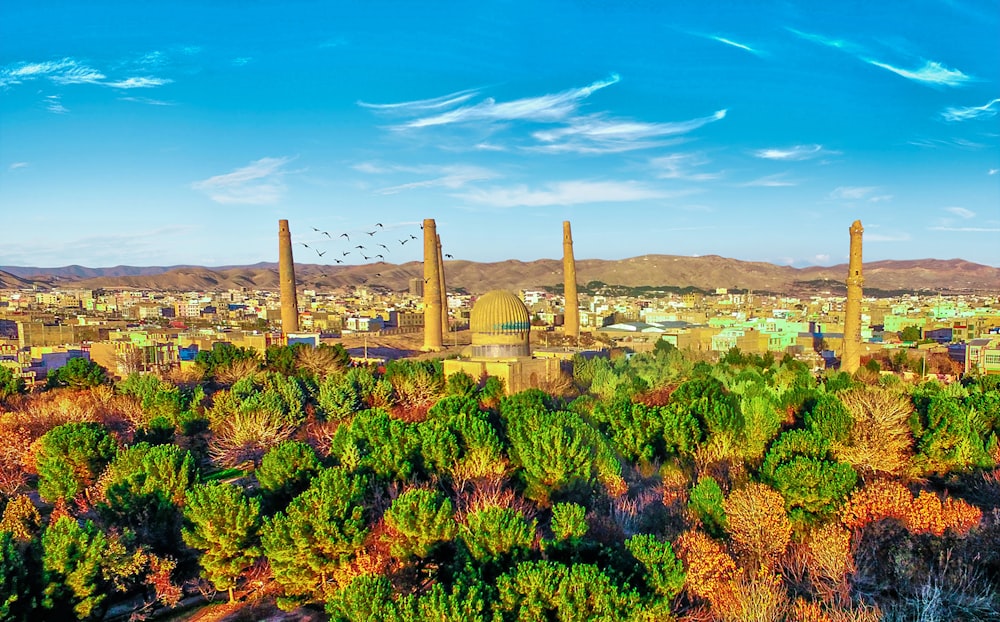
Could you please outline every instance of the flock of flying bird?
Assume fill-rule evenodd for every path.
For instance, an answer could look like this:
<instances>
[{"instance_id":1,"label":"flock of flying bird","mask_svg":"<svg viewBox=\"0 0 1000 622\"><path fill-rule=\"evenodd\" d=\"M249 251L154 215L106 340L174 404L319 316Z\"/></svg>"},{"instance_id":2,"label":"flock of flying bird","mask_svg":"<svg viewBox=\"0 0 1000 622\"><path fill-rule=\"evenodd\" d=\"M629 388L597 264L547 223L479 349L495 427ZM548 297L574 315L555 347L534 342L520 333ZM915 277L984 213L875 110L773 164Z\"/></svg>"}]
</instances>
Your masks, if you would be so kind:
<instances>
[{"instance_id":1,"label":"flock of flying bird","mask_svg":"<svg viewBox=\"0 0 1000 622\"><path fill-rule=\"evenodd\" d=\"M365 231L355 234L356 238L365 234L372 239L368 242L373 248L369 248L362 244L355 245L352 250L340 250L340 257L332 257L333 261L337 264L345 264L345 258L355 251L366 261L379 260L386 262L385 253L391 252L389 246L380 242L375 242L374 237L386 229L381 222L374 224L371 231ZM349 233L342 233L337 235L313 226L312 231L328 238L330 242L339 241L343 238L349 243L352 241ZM330 250L321 250L315 242L311 245L304 242L296 242L296 243L312 250L322 259ZM415 235L409 233L407 237L398 240L399 246L404 246L408 243L420 239ZM365 252L373 252L375 246L380 247L382 251L368 256ZM453 258L452 254L443 254L447 258ZM375 274L374 277L381 277L381 274ZM367 280L362 278L361 283ZM419 228L423 229L422 223Z\"/></svg>"}]
</instances>

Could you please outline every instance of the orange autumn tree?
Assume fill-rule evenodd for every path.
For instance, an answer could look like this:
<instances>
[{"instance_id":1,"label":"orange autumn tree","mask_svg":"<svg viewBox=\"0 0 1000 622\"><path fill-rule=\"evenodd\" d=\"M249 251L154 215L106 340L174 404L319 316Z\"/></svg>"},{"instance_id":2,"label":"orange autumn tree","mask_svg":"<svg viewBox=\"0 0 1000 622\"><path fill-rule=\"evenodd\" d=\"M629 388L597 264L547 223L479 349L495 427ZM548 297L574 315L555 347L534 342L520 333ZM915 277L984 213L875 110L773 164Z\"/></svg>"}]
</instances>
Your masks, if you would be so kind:
<instances>
[{"instance_id":1,"label":"orange autumn tree","mask_svg":"<svg viewBox=\"0 0 1000 622\"><path fill-rule=\"evenodd\" d=\"M902 523L908 531L915 534L928 533L939 536L949 530L963 535L979 523L982 516L981 510L960 499L947 497L943 499L928 491L921 491L915 498L906 487L896 481L878 480L853 493L842 509L841 520L848 528L861 528L870 523L889 518L895 519Z\"/></svg>"}]
</instances>

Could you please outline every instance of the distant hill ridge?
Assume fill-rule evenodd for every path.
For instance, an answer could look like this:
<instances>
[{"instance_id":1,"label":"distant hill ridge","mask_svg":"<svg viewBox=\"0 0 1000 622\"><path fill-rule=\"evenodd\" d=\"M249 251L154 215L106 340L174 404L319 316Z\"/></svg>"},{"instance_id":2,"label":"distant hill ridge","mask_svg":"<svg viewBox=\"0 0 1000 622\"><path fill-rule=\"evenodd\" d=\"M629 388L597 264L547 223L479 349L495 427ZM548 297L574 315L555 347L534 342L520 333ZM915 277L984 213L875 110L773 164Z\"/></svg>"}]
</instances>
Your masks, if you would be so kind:
<instances>
[{"instance_id":1,"label":"distant hill ridge","mask_svg":"<svg viewBox=\"0 0 1000 622\"><path fill-rule=\"evenodd\" d=\"M583 259L577 261L578 281L583 284L593 281L630 287L647 286L695 287L710 290L721 287L788 293L824 291L842 292L848 265L800 268L739 260L713 255L697 256L646 255L618 260ZM0 287L17 288L26 286L100 288L123 287L183 291L278 288L277 263L260 262L254 265L209 267L187 265L158 267L115 266L108 268L89 268L75 265L58 268L16 267L0 266ZM865 287L872 290L1000 293L1000 268L959 260L924 259L920 260L888 260L864 263ZM444 261L448 288L460 288L478 294L495 288L516 290L558 285L562 282L562 260L542 259L526 262L515 260L487 263L457 260ZM399 265L381 262L362 265L325 265L296 263L296 275L300 287L321 290L367 283L399 291L407 289L409 278L422 277L422 264L414 261Z\"/></svg>"}]
</instances>

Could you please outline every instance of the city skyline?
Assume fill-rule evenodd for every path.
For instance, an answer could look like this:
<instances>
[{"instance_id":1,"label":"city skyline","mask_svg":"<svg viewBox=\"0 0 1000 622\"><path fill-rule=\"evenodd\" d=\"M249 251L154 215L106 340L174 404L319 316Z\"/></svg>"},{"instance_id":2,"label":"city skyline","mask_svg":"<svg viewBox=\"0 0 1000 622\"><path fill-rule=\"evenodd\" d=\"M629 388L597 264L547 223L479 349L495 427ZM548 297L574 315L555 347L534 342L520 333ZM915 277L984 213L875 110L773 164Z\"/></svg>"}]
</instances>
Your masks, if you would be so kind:
<instances>
[{"instance_id":1,"label":"city skyline","mask_svg":"<svg viewBox=\"0 0 1000 622\"><path fill-rule=\"evenodd\" d=\"M646 3L606 7L574 3L489 5L388 3L351 6L293 3L142 6L115 2L8 6L0 30L0 204L7 223L0 265L235 265L277 260L274 221L288 218L298 263L368 263L341 234L387 246L370 254L396 264L420 259L419 222L435 218L445 254L477 262L561 257L560 222L572 221L576 258L615 259L649 254L712 255L798 266L846 264L850 222L864 222L865 260L957 258L1000 267L1000 59L994 51L1000 10L988 3L942 1L829 7L724 5L713 10Z\"/></svg>"}]
</instances>

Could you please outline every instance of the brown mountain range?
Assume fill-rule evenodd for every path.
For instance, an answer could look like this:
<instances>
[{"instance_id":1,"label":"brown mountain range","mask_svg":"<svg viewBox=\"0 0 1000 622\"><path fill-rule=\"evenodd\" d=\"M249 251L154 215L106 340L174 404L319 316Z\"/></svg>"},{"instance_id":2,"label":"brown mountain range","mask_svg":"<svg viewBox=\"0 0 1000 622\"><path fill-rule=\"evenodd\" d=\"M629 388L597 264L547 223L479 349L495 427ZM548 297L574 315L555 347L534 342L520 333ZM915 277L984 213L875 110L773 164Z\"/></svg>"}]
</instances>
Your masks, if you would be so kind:
<instances>
[{"instance_id":1,"label":"brown mountain range","mask_svg":"<svg viewBox=\"0 0 1000 622\"><path fill-rule=\"evenodd\" d=\"M578 281L583 284L595 281L621 286L688 287L710 290L720 287L787 293L842 292L847 265L799 268L725 258L713 255L699 257L647 255L619 260L584 259L577 262ZM143 268L120 266L108 269L91 268L53 269L0 267L0 287L19 288L34 283L43 287L113 288L117 287L183 291L278 288L277 265L270 262L248 266ZM873 293L895 291L974 292L1000 293L1000 269L957 259L947 260L872 261L864 265L865 288ZM497 288L516 290L558 285L562 282L561 260L545 259L527 262L512 260L487 264L461 260L444 262L448 287L479 293ZM422 277L422 263L414 262L399 265L380 262L366 265L340 266L296 264L296 272L300 287L323 291L365 283L395 291L407 290L409 278Z\"/></svg>"}]
</instances>

